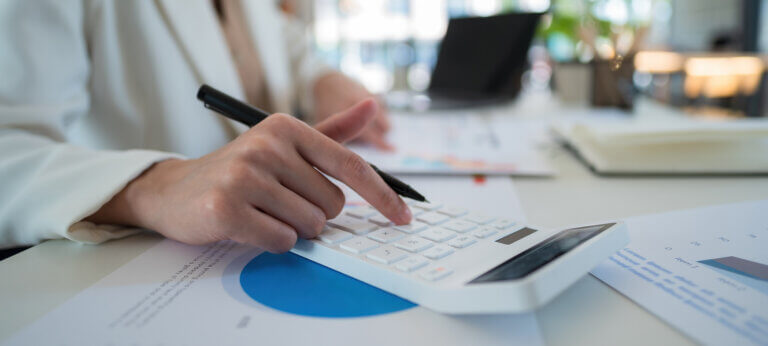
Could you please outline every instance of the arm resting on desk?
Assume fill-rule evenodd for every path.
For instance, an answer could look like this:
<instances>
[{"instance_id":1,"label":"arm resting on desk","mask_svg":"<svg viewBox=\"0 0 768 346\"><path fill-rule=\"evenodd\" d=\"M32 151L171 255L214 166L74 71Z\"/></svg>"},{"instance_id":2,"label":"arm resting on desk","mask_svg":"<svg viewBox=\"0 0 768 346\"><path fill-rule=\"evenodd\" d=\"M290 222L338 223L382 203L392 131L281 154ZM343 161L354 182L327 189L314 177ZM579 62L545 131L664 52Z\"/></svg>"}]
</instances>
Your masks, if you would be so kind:
<instances>
[{"instance_id":1,"label":"arm resting on desk","mask_svg":"<svg viewBox=\"0 0 768 346\"><path fill-rule=\"evenodd\" d=\"M88 88L90 70L88 52L83 32L83 9L80 2L2 1L0 7L0 81L0 248L35 243L45 239L64 237L85 242L100 242L129 233L112 226L81 222L88 215L98 209L132 179L154 163L177 155L152 151L103 151L89 149L66 142L73 120L87 115L90 99Z\"/></svg>"}]
</instances>

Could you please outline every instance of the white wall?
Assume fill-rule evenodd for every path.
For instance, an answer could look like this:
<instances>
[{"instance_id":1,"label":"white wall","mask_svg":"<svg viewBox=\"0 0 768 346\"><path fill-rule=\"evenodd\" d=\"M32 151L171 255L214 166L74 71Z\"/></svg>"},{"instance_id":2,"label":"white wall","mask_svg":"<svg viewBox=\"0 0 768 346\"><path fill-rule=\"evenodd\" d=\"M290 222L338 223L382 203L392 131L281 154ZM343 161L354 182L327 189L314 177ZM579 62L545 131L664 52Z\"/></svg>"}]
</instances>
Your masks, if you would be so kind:
<instances>
[{"instance_id":1,"label":"white wall","mask_svg":"<svg viewBox=\"0 0 768 346\"><path fill-rule=\"evenodd\" d=\"M672 16L670 26L671 31L669 43L672 48L687 51L699 51L708 50L712 37L718 33L729 30L738 30L741 24L742 0L671 0Z\"/></svg>"}]
</instances>

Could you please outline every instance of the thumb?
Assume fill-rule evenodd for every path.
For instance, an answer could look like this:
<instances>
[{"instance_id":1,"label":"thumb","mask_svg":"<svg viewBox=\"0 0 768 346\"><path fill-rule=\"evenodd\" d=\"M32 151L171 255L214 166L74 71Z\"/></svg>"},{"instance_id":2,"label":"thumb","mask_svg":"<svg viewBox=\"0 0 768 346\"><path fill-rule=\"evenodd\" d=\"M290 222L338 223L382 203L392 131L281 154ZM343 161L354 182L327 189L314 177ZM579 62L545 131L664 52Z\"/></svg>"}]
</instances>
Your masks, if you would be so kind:
<instances>
[{"instance_id":1,"label":"thumb","mask_svg":"<svg viewBox=\"0 0 768 346\"><path fill-rule=\"evenodd\" d=\"M316 125L315 129L340 143L356 138L375 116L379 107L375 100L371 97L359 102L353 106L339 113L335 114Z\"/></svg>"}]
</instances>

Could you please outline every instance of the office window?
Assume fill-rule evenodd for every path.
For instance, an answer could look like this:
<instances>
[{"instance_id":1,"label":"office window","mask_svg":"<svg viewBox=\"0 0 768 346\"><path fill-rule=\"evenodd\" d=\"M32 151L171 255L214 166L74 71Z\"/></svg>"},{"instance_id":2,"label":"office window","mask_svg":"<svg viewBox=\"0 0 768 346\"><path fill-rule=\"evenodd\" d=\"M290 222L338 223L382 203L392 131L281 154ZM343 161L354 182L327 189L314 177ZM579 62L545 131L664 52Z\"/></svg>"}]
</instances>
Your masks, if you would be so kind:
<instances>
[{"instance_id":1,"label":"office window","mask_svg":"<svg viewBox=\"0 0 768 346\"><path fill-rule=\"evenodd\" d=\"M655 29L647 38L663 46L666 37L671 10L668 0L609 0L587 1L556 0L319 0L307 3L313 13L310 28L316 52L330 64L355 77L374 92L383 92L393 90L422 90L428 87L430 72L434 66L439 42L444 34L449 18L465 16L487 16L511 11L538 12L550 10L551 15L543 21L543 27L536 43L547 47L548 56L557 61L574 60L588 60L594 57L586 53L585 45L576 28L586 16L613 31L629 30L648 23L656 18ZM608 47L611 43L611 33L602 30L596 38L599 47Z\"/></svg>"}]
</instances>

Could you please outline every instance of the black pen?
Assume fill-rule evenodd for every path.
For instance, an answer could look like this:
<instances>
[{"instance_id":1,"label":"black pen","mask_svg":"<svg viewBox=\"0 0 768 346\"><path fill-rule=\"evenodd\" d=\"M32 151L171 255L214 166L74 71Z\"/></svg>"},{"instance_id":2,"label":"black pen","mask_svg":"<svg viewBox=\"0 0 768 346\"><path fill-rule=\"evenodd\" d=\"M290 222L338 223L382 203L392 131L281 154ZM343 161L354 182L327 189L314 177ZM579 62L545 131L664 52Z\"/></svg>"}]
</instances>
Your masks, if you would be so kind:
<instances>
[{"instance_id":1,"label":"black pen","mask_svg":"<svg viewBox=\"0 0 768 346\"><path fill-rule=\"evenodd\" d=\"M269 114L257 108L244 103L214 88L204 84L200 88L197 94L197 98L204 103L205 107L215 111L233 120L237 121L250 127L254 126L268 117ZM399 195L405 197L422 202L427 202L426 198L408 185L387 173L382 171L374 165L369 163L374 170L384 181L389 187Z\"/></svg>"}]
</instances>

